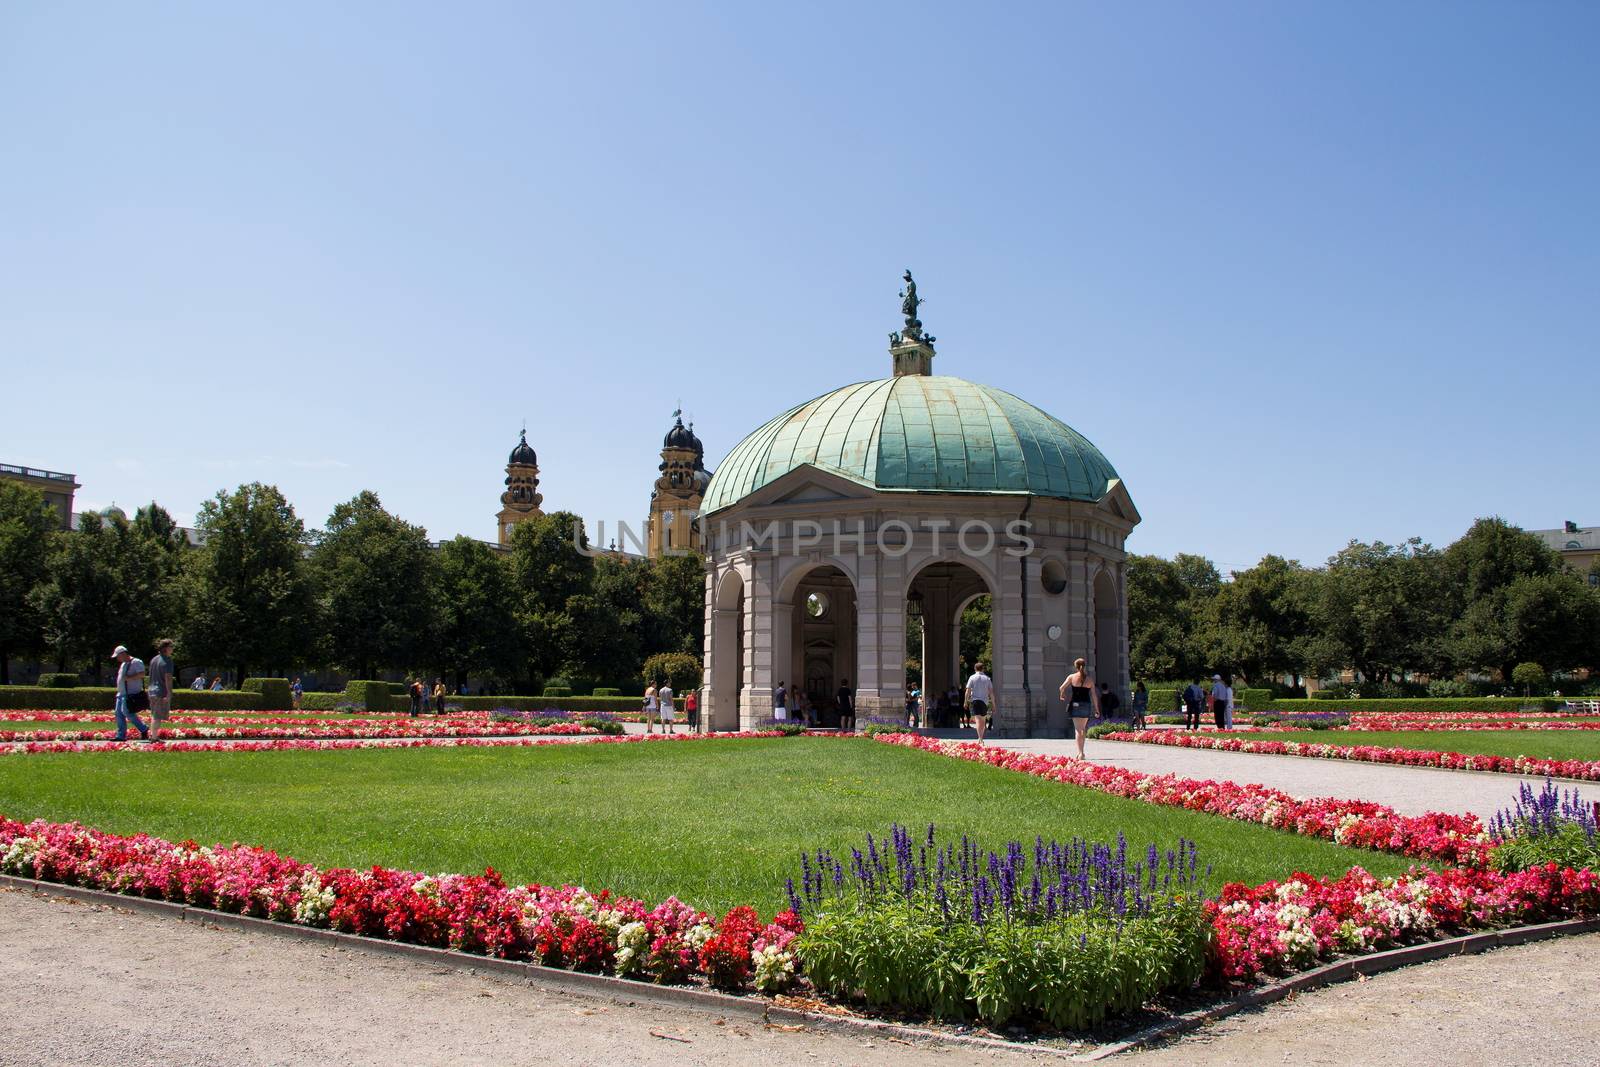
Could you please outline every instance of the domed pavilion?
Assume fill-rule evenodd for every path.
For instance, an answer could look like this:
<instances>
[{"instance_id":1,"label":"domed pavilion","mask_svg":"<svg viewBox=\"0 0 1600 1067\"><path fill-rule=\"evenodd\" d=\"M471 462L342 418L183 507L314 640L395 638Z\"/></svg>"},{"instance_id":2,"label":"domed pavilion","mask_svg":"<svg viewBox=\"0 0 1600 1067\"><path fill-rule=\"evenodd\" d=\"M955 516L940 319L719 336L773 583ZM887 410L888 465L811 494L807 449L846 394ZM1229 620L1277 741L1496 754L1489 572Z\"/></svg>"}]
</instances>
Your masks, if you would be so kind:
<instances>
[{"instance_id":1,"label":"domed pavilion","mask_svg":"<svg viewBox=\"0 0 1600 1067\"><path fill-rule=\"evenodd\" d=\"M746 727L772 716L774 687L798 685L822 705L846 682L855 690L858 716L904 717L908 618L921 617L923 688L932 694L965 683L959 649L961 611L981 595L991 597L995 733L1004 736L1062 735L1067 721L1057 690L1078 656L1126 699L1128 664L1124 544L1140 516L1111 463L1092 443L1057 418L1003 390L932 372L934 338L922 332L914 280L906 272L905 329L890 335L893 376L845 386L782 412L749 434L728 454L706 488L699 519L707 553L705 717L712 730Z\"/></svg>"}]
</instances>

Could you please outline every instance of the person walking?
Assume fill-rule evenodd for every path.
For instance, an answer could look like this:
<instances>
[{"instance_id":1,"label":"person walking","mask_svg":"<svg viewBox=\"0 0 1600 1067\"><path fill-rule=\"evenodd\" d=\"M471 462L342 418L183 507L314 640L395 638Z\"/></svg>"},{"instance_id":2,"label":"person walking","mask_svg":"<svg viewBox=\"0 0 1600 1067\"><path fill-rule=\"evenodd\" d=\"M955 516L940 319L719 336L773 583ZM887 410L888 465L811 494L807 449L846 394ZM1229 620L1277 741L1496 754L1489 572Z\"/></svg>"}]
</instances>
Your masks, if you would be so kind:
<instances>
[{"instance_id":1,"label":"person walking","mask_svg":"<svg viewBox=\"0 0 1600 1067\"><path fill-rule=\"evenodd\" d=\"M920 701L920 688L914 686L908 686L905 703L906 724L909 729L915 729L918 725L918 712Z\"/></svg>"},{"instance_id":2,"label":"person walking","mask_svg":"<svg viewBox=\"0 0 1600 1067\"><path fill-rule=\"evenodd\" d=\"M697 732L699 724L697 689L691 689L686 695L684 703L687 724L691 732Z\"/></svg>"},{"instance_id":3,"label":"person walking","mask_svg":"<svg viewBox=\"0 0 1600 1067\"><path fill-rule=\"evenodd\" d=\"M1197 675L1180 693L1185 719L1185 730L1198 730L1202 711L1207 696L1200 679Z\"/></svg>"},{"instance_id":4,"label":"person walking","mask_svg":"<svg viewBox=\"0 0 1600 1067\"><path fill-rule=\"evenodd\" d=\"M778 722L787 721L787 713L786 698L787 690L784 682L780 680L775 687L772 694L773 704L773 719Z\"/></svg>"},{"instance_id":5,"label":"person walking","mask_svg":"<svg viewBox=\"0 0 1600 1067\"><path fill-rule=\"evenodd\" d=\"M798 684L791 684L786 697L786 708L790 720L800 722L805 725L809 725L804 718L804 711L801 691Z\"/></svg>"},{"instance_id":6,"label":"person walking","mask_svg":"<svg viewBox=\"0 0 1600 1067\"><path fill-rule=\"evenodd\" d=\"M142 740L149 741L150 737L148 729L138 716L138 712L148 707L148 697L144 690L145 666L143 662L132 656L126 646L118 645L114 650L112 658L119 664L115 684L115 741L123 742L127 741L127 727L130 722L136 727Z\"/></svg>"},{"instance_id":7,"label":"person walking","mask_svg":"<svg viewBox=\"0 0 1600 1067\"><path fill-rule=\"evenodd\" d=\"M419 679L412 678L408 684L409 704L409 714L413 719L419 715L421 708L423 696L422 684Z\"/></svg>"},{"instance_id":8,"label":"person walking","mask_svg":"<svg viewBox=\"0 0 1600 1067\"><path fill-rule=\"evenodd\" d=\"M653 733L655 729L655 722L658 711L658 691L655 683L651 682L646 688L644 696L644 714L647 733Z\"/></svg>"},{"instance_id":9,"label":"person walking","mask_svg":"<svg viewBox=\"0 0 1600 1067\"><path fill-rule=\"evenodd\" d=\"M1120 697L1109 689L1109 684L1102 681L1099 685L1099 709L1097 713L1107 719L1115 718L1121 706Z\"/></svg>"},{"instance_id":10,"label":"person walking","mask_svg":"<svg viewBox=\"0 0 1600 1067\"><path fill-rule=\"evenodd\" d=\"M172 703L175 672L171 656L174 645L173 640L164 638L157 642L155 655L150 662L147 673L150 717L150 740L154 743L160 743L161 725L169 719Z\"/></svg>"},{"instance_id":11,"label":"person walking","mask_svg":"<svg viewBox=\"0 0 1600 1067\"><path fill-rule=\"evenodd\" d=\"M1134 730L1142 730L1146 728L1146 718L1149 700L1149 694L1144 682L1140 681L1136 685L1132 701L1132 712L1131 725Z\"/></svg>"},{"instance_id":12,"label":"person walking","mask_svg":"<svg viewBox=\"0 0 1600 1067\"><path fill-rule=\"evenodd\" d=\"M1231 688L1226 682L1223 675L1217 673L1213 678L1211 691L1209 699L1214 722L1218 729L1231 729L1231 707L1233 696Z\"/></svg>"},{"instance_id":13,"label":"person walking","mask_svg":"<svg viewBox=\"0 0 1600 1067\"><path fill-rule=\"evenodd\" d=\"M1072 723L1079 760L1086 759L1085 745L1089 717L1099 714L1099 699L1093 681L1086 671L1086 661L1080 657L1074 661L1075 671L1065 679L1060 688L1060 698L1067 702L1068 715Z\"/></svg>"},{"instance_id":14,"label":"person walking","mask_svg":"<svg viewBox=\"0 0 1600 1067\"><path fill-rule=\"evenodd\" d=\"M301 678L297 676L294 679L291 687L292 703L293 710L301 710L304 692Z\"/></svg>"},{"instance_id":15,"label":"person walking","mask_svg":"<svg viewBox=\"0 0 1600 1067\"><path fill-rule=\"evenodd\" d=\"M839 729L843 732L855 732L855 712L853 694L848 679L843 679L836 695L836 705L839 717Z\"/></svg>"},{"instance_id":16,"label":"person walking","mask_svg":"<svg viewBox=\"0 0 1600 1067\"><path fill-rule=\"evenodd\" d=\"M981 661L975 663L973 672L967 681L962 696L963 713L969 717L975 728L978 744L984 744L989 717L992 713L994 692L992 680L985 671L985 663Z\"/></svg>"},{"instance_id":17,"label":"person walking","mask_svg":"<svg viewBox=\"0 0 1600 1067\"><path fill-rule=\"evenodd\" d=\"M669 735L674 733L674 728L676 711L675 702L675 694L668 679L659 687L657 694L662 732Z\"/></svg>"}]
</instances>

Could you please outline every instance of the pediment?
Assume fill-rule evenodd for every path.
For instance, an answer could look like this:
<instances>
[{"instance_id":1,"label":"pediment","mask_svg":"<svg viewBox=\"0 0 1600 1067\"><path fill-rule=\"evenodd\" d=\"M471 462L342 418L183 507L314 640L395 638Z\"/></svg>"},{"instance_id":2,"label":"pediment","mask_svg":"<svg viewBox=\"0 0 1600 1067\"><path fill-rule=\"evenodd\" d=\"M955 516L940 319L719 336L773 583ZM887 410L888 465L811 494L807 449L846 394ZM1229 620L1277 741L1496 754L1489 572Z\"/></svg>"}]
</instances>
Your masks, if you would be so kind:
<instances>
[{"instance_id":1,"label":"pediment","mask_svg":"<svg viewBox=\"0 0 1600 1067\"><path fill-rule=\"evenodd\" d=\"M1107 491L1097 503L1097 507L1132 525L1136 525L1141 521L1141 517L1124 484L1120 478L1115 478L1110 481Z\"/></svg>"},{"instance_id":2,"label":"pediment","mask_svg":"<svg viewBox=\"0 0 1600 1067\"><path fill-rule=\"evenodd\" d=\"M871 499L875 492L873 488L839 472L812 464L802 464L752 493L742 502L747 507L774 507L788 505L815 505L846 501Z\"/></svg>"}]
</instances>

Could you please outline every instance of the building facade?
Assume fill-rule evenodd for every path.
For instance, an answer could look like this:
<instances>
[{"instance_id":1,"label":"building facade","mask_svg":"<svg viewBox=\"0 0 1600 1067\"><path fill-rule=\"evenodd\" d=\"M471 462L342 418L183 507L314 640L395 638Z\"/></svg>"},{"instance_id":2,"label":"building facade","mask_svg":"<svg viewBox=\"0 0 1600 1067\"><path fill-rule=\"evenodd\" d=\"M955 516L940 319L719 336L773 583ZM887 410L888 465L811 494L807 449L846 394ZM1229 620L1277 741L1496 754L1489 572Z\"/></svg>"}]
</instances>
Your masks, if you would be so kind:
<instances>
[{"instance_id":1,"label":"building facade","mask_svg":"<svg viewBox=\"0 0 1600 1067\"><path fill-rule=\"evenodd\" d=\"M72 474L33 468L22 465L0 463L0 478L31 486L42 493L46 501L58 515L61 529L66 530L73 528L73 508L75 491L81 487Z\"/></svg>"},{"instance_id":2,"label":"building facade","mask_svg":"<svg viewBox=\"0 0 1600 1067\"><path fill-rule=\"evenodd\" d=\"M1062 735L1067 726L1058 690L1078 656L1087 659L1090 673L1126 695L1129 678L1124 543L1140 516L1109 460L1072 428L1007 392L932 372L934 339L921 331L915 288L908 271L904 330L891 335L891 377L840 388L781 413L739 442L712 477L701 507L706 552L705 717L712 730L747 728L772 715L774 689L797 684L824 701L842 684L854 690L859 716L904 716L907 619L917 614L923 621L922 669L925 692L960 685L959 632L962 609L979 596L991 597L995 733L1005 736Z\"/></svg>"},{"instance_id":3,"label":"building facade","mask_svg":"<svg viewBox=\"0 0 1600 1067\"><path fill-rule=\"evenodd\" d=\"M1600 574L1593 573L1596 564L1600 562L1600 527L1583 528L1568 520L1560 530L1535 530L1530 532L1544 540L1546 544L1560 555L1564 566L1587 577L1591 584L1600 585Z\"/></svg>"}]
</instances>

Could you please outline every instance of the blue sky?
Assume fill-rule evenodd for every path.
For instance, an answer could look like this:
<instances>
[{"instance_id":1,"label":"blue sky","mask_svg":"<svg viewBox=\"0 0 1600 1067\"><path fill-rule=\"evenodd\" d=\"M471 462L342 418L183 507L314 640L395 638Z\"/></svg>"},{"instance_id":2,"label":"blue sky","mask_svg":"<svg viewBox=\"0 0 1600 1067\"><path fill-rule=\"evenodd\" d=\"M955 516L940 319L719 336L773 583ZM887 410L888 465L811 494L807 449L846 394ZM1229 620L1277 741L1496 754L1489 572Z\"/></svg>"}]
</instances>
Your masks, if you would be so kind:
<instances>
[{"instance_id":1,"label":"blue sky","mask_svg":"<svg viewBox=\"0 0 1600 1067\"><path fill-rule=\"evenodd\" d=\"M1192 550L1239 568L1271 551L1317 563L1352 538L1451 540L1483 513L1533 527L1599 523L1600 69L1592 60L1600 13L1594 4L668 5L60 5L9 4L0 15L0 459L78 473L85 506L159 500L186 521L216 489L256 479L279 484L311 526L363 487L435 536L492 536L504 461L526 417L547 504L610 522L644 515L661 439L681 401L716 463L742 435L787 406L842 384L887 374L900 271L915 269L940 370L1012 390L1074 425L1111 457L1145 516L1129 547L1162 555Z\"/></svg>"}]
</instances>

